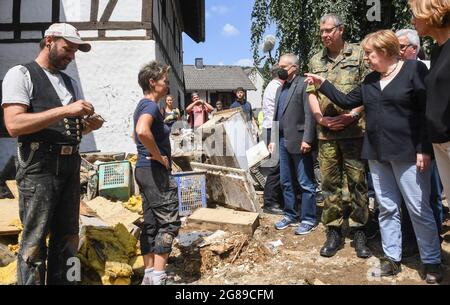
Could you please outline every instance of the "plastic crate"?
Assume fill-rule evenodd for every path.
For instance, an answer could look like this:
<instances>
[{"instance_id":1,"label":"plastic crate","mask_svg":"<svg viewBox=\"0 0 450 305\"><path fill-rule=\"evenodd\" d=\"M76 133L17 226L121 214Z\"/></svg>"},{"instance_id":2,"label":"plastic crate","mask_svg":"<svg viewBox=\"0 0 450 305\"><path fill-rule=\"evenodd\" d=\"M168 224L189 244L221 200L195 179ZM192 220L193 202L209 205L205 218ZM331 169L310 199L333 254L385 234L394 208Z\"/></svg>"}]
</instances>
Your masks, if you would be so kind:
<instances>
[{"instance_id":1,"label":"plastic crate","mask_svg":"<svg viewBox=\"0 0 450 305\"><path fill-rule=\"evenodd\" d=\"M117 161L115 162L111 162L99 164L98 168L99 178L99 195L107 198L115 200L126 201L129 199L131 191L131 165L129 161Z\"/></svg>"},{"instance_id":2,"label":"plastic crate","mask_svg":"<svg viewBox=\"0 0 450 305\"><path fill-rule=\"evenodd\" d=\"M249 170L251 176L254 180L260 187L264 189L266 182L266 177L262 174L260 170L261 168L261 162L259 162L252 167Z\"/></svg>"},{"instance_id":3,"label":"plastic crate","mask_svg":"<svg viewBox=\"0 0 450 305\"><path fill-rule=\"evenodd\" d=\"M180 173L174 173L173 175L177 183L178 187L179 212L180 216L186 216L192 214L194 210L200 207L206 207L206 172L182 172Z\"/></svg>"}]
</instances>

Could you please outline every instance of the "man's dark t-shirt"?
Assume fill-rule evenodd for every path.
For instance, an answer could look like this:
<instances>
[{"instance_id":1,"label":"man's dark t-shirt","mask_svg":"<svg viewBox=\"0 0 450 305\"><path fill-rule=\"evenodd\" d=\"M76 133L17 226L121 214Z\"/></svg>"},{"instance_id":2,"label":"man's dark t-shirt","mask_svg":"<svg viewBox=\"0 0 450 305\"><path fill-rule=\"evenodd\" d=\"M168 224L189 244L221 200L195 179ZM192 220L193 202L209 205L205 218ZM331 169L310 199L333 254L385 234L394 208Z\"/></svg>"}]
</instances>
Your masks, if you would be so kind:
<instances>
[{"instance_id":1,"label":"man's dark t-shirt","mask_svg":"<svg viewBox=\"0 0 450 305\"><path fill-rule=\"evenodd\" d=\"M142 99L138 104L134 113L134 135L137 148L138 156L136 167L148 167L152 166L152 162L157 162L159 161L149 160L145 158L151 156L145 147L141 142L138 137L136 133L136 129L137 123L141 115L148 114L152 116L154 120L151 127L151 131L155 139L157 145L160 151L162 156L167 156L170 160L171 153L170 140L169 138L171 130L165 123L164 125L164 119L159 109L158 105L154 102L148 99Z\"/></svg>"},{"instance_id":2,"label":"man's dark t-shirt","mask_svg":"<svg viewBox=\"0 0 450 305\"><path fill-rule=\"evenodd\" d=\"M247 117L247 121L251 121L253 117L253 113L251 104L247 101L239 102L241 101L236 101L230 106L230 110L231 108L235 108L242 107L243 111L246 115Z\"/></svg>"}]
</instances>

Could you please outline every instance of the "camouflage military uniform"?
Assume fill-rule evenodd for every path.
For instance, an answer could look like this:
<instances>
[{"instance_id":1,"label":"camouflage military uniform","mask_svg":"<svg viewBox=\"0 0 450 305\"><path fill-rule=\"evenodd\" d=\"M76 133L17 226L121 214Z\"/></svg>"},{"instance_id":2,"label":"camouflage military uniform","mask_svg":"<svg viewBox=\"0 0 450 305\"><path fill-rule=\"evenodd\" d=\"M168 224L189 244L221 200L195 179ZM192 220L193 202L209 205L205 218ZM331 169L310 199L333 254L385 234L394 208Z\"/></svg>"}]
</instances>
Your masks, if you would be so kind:
<instances>
[{"instance_id":1,"label":"camouflage military uniform","mask_svg":"<svg viewBox=\"0 0 450 305\"><path fill-rule=\"evenodd\" d=\"M360 227L366 225L368 218L368 201L364 162L360 158L365 122L362 112L360 118L340 131L333 131L318 124L317 131L319 142L319 159L322 182L322 189L325 198L322 216L322 221L326 226L341 227L343 220L345 207L350 204L351 210L349 223L351 227ZM364 52L360 46L353 44L346 43L340 54L334 60L329 57L326 49L313 56L309 63L309 72L320 75L328 80L344 93L348 93L358 85L364 78L368 71L363 58ZM318 96L320 108L323 116L334 117L349 112L335 105L326 97L319 92ZM342 196L345 180L347 181L351 202L345 203Z\"/></svg>"}]
</instances>

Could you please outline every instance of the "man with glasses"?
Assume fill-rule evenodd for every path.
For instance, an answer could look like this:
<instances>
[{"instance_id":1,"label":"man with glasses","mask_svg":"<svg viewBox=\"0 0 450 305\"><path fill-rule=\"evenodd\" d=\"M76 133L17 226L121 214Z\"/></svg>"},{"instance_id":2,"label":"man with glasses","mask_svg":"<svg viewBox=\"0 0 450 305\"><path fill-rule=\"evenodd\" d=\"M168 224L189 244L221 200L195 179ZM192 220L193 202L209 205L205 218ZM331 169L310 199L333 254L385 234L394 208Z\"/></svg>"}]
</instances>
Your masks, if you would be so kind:
<instances>
[{"instance_id":1,"label":"man with glasses","mask_svg":"<svg viewBox=\"0 0 450 305\"><path fill-rule=\"evenodd\" d=\"M325 198L322 216L322 222L328 229L326 242L320 251L321 256L332 257L343 246L344 240L341 230L344 218L348 214L350 227L354 232L354 246L358 257L367 258L372 255L366 244L366 234L365 229L369 216L367 186L365 174L365 164L360 158L365 122L363 116L363 107L359 107L348 112L333 104L325 96L318 94L317 98L310 98L311 106L316 103L314 108L319 109L314 115L318 123L319 159L322 182L322 191ZM362 82L368 71L364 62L364 52L360 46L348 43L343 40L344 25L339 16L332 14L327 14L320 19L320 33L324 49L312 57L309 63L309 72L318 74L327 79L343 92L348 93ZM345 200L343 194L346 184L348 185L349 199ZM313 92L315 88L309 88L308 92Z\"/></svg>"},{"instance_id":2,"label":"man with glasses","mask_svg":"<svg viewBox=\"0 0 450 305\"><path fill-rule=\"evenodd\" d=\"M278 127L272 124L271 135L271 142L268 147L271 154L275 153L275 149L279 152L280 164L280 182L284 200L284 217L274 226L278 230L283 230L291 226L296 226L300 222L294 234L305 235L311 233L317 227L316 214L316 205L312 148L315 138L315 121L308 103L306 89L305 78L298 76L299 58L293 54L285 54L280 57L278 65L280 69L279 78L285 82L277 90L275 100L273 122L278 122Z\"/></svg>"},{"instance_id":3,"label":"man with glasses","mask_svg":"<svg viewBox=\"0 0 450 305\"><path fill-rule=\"evenodd\" d=\"M403 29L396 32L396 35L399 41L400 45L400 57L404 60L409 59L416 60L418 56L420 49L420 39L416 31L411 29Z\"/></svg>"},{"instance_id":4,"label":"man with glasses","mask_svg":"<svg viewBox=\"0 0 450 305\"><path fill-rule=\"evenodd\" d=\"M438 232L441 237L442 233L442 224L444 216L442 201L442 197L443 187L439 175L438 169L435 160L432 161L431 194L430 201L438 228ZM402 60L418 60L420 49L420 39L416 30L410 29L401 29L395 33L400 43L400 56ZM402 214L402 227L403 235L402 239L403 243L403 257L409 257L418 253L418 248L416 238L408 212L403 202L402 209L406 212ZM429 68L429 61L424 61L424 62Z\"/></svg>"}]
</instances>

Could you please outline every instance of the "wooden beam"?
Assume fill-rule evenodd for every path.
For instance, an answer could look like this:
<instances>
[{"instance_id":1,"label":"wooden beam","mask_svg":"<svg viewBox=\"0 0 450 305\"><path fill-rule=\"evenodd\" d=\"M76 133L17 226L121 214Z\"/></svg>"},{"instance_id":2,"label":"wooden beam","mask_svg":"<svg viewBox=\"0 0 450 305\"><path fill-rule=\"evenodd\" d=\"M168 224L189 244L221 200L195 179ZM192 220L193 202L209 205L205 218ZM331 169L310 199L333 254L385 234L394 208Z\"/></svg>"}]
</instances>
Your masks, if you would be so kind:
<instances>
[{"instance_id":1,"label":"wooden beam","mask_svg":"<svg viewBox=\"0 0 450 305\"><path fill-rule=\"evenodd\" d=\"M100 21L105 22L105 21L109 21L110 18L116 5L117 5L118 0L109 0L109 1L100 19Z\"/></svg>"},{"instance_id":2,"label":"wooden beam","mask_svg":"<svg viewBox=\"0 0 450 305\"><path fill-rule=\"evenodd\" d=\"M150 22L152 18L151 16L152 12L152 0L142 0L142 4L141 19L142 22Z\"/></svg>"},{"instance_id":3,"label":"wooden beam","mask_svg":"<svg viewBox=\"0 0 450 305\"><path fill-rule=\"evenodd\" d=\"M13 18L13 26L21 25L20 24L20 20L21 4L21 0L14 0L13 3L13 12L12 10ZM21 32L18 30L14 30L14 39L20 39L21 37Z\"/></svg>"},{"instance_id":4,"label":"wooden beam","mask_svg":"<svg viewBox=\"0 0 450 305\"><path fill-rule=\"evenodd\" d=\"M153 17L153 0L142 0L142 22L150 22L151 24ZM146 29L146 36L150 38L148 39L153 39L153 34L152 27Z\"/></svg>"},{"instance_id":5,"label":"wooden beam","mask_svg":"<svg viewBox=\"0 0 450 305\"><path fill-rule=\"evenodd\" d=\"M91 0L90 20L91 22L95 22L99 20L98 19L99 4L99 0Z\"/></svg>"},{"instance_id":6,"label":"wooden beam","mask_svg":"<svg viewBox=\"0 0 450 305\"><path fill-rule=\"evenodd\" d=\"M106 22L71 22L71 24L79 30L126 30L149 29L152 27L151 22L127 21L108 21ZM49 21L44 23L32 23L10 24L0 24L0 31L40 31L38 30L45 31L51 24Z\"/></svg>"},{"instance_id":7,"label":"wooden beam","mask_svg":"<svg viewBox=\"0 0 450 305\"><path fill-rule=\"evenodd\" d=\"M116 5L118 0L109 0L109 1L105 9L105 10L100 18L100 22L105 22L109 21L110 18ZM105 37L106 31L102 29L103 30L99 30L98 33L99 37Z\"/></svg>"},{"instance_id":8,"label":"wooden beam","mask_svg":"<svg viewBox=\"0 0 450 305\"><path fill-rule=\"evenodd\" d=\"M60 0L52 0L52 22L55 23L59 22L60 12Z\"/></svg>"},{"instance_id":9,"label":"wooden beam","mask_svg":"<svg viewBox=\"0 0 450 305\"><path fill-rule=\"evenodd\" d=\"M117 37L86 37L82 39L85 41L107 41L128 40L140 40L138 41L144 40L148 40L152 39L146 36L119 36ZM5 40L0 40L0 46L1 44L10 43L36 43L40 42L41 39L16 39L18 40L12 39L3 39Z\"/></svg>"}]
</instances>

